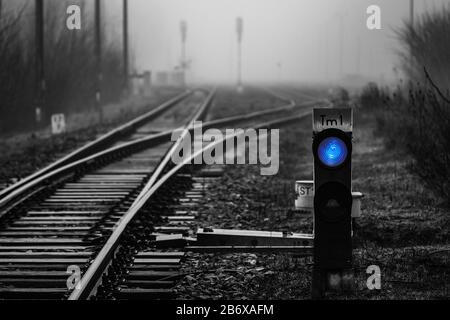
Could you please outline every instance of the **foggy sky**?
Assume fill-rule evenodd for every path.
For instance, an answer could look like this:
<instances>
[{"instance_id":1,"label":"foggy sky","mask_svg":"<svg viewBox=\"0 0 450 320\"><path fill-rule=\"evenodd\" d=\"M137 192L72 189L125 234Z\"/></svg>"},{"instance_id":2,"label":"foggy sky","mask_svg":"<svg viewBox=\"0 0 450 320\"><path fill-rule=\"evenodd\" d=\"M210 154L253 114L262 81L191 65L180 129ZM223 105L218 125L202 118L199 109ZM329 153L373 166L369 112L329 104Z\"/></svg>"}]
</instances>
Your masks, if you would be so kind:
<instances>
[{"instance_id":1,"label":"foggy sky","mask_svg":"<svg viewBox=\"0 0 450 320\"><path fill-rule=\"evenodd\" d=\"M210 82L219 81L236 82L237 72L236 18L240 15L244 20L243 55L243 81L291 81L300 82L333 81L346 75L358 73L376 80L390 80L396 77L393 69L398 63L398 45L394 32L409 15L409 0L129 0L131 57L133 69L139 72L145 70L172 70L181 63L180 20L186 20L188 24L187 57L192 61L187 77L189 81ZM104 35L120 44L122 23L122 0L102 0L103 16L105 26ZM373 4L381 6L382 30L368 30L366 26L366 8ZM450 0L415 0L416 17L426 10L439 10L443 4L450 4ZM92 15L94 0L86 0L86 7L82 11ZM3 3L29 3L32 10L34 0L10 0ZM342 73L340 69L340 43L342 43ZM340 15L344 18L343 28L340 27ZM27 17L33 14L31 9Z\"/></svg>"},{"instance_id":2,"label":"foggy sky","mask_svg":"<svg viewBox=\"0 0 450 320\"><path fill-rule=\"evenodd\" d=\"M243 62L243 79L249 81L311 81L340 78L340 53L339 41L343 38L343 75L358 72L371 77L389 79L394 77L393 68L398 61L395 51L398 48L393 30L402 24L402 19L409 18L409 0L130 0L130 13L133 18L131 28L137 68L156 70L174 68L179 62L181 53L179 22L183 19L188 22L188 33L187 54L192 62L189 78L199 81L232 81L236 78L237 58L235 20L238 15L244 18ZM369 31L366 26L367 15L366 10L370 4L380 5L382 12L382 30ZM416 13L439 8L450 0L416 0ZM338 15L344 15L344 25L342 35ZM276 65L281 62L281 69Z\"/></svg>"}]
</instances>

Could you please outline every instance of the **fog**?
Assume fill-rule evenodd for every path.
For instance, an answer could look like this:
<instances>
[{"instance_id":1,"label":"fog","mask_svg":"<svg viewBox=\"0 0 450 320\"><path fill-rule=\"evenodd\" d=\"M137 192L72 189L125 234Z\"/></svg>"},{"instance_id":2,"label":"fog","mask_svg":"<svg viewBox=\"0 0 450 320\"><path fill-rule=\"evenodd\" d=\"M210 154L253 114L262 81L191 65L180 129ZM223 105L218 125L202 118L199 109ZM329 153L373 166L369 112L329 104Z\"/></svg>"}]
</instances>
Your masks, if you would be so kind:
<instances>
[{"instance_id":1,"label":"fog","mask_svg":"<svg viewBox=\"0 0 450 320\"><path fill-rule=\"evenodd\" d=\"M378 81L393 80L402 76L393 70L398 64L397 52L399 48L394 31L402 25L404 20L409 18L409 0L219 0L129 0L131 57L132 68L139 72L145 70L172 70L181 64L181 51L180 21L184 19L188 23L187 58L191 62L186 76L190 82L235 82L237 75L237 52L236 17L242 17L244 21L244 31L242 47L242 70L243 80L249 82L281 81L286 82L331 82L356 74ZM117 33L117 41L121 42L121 0L102 0L108 36ZM374 4L381 7L382 30L370 30L366 27L367 7ZM445 4L450 4L450 0L415 0L416 17L427 10L438 10ZM93 1L87 0L88 9L83 12L92 11Z\"/></svg>"},{"instance_id":2,"label":"fog","mask_svg":"<svg viewBox=\"0 0 450 320\"><path fill-rule=\"evenodd\" d=\"M253 0L130 0L131 29L136 69L173 69L181 61L181 44L179 26L180 20L186 20L188 24L187 56L191 61L188 77L194 81L235 81L237 70L237 46L235 20L240 15L244 20L242 65L244 81L288 81L303 82L336 80L351 74L358 74L377 80L392 80L397 76L393 70L398 63L396 52L398 48L394 30L402 25L404 19L409 19L409 0ZM365 9L373 3L381 7L382 30L368 30L366 23L368 16ZM427 10L437 10L450 0L415 0L416 16ZM341 40L342 44L342 68L341 63ZM343 19L342 29L340 23L341 15Z\"/></svg>"}]
</instances>

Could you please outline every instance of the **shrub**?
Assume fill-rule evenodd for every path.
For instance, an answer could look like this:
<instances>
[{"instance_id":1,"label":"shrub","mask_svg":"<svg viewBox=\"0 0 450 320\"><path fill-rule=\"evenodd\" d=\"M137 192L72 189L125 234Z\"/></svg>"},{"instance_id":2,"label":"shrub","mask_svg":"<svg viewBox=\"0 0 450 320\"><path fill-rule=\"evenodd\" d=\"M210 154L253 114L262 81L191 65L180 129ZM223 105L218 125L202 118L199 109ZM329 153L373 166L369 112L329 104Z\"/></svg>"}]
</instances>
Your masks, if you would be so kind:
<instances>
[{"instance_id":1,"label":"shrub","mask_svg":"<svg viewBox=\"0 0 450 320\"><path fill-rule=\"evenodd\" d=\"M450 101L445 94L450 85L450 76L447 71L450 67L450 57L448 53L450 49L450 6L445 6L442 10L424 14L416 22L414 27L408 22L400 29L396 31L403 49L400 53L404 74L409 78L410 82L407 89L398 87L392 95L386 90L381 90L374 84L368 85L363 91L360 98L359 104L375 114L378 133L384 136L387 147L405 151L405 156L410 156L411 162L411 170L416 174L421 177L425 184L439 195L450 205Z\"/></svg>"},{"instance_id":2,"label":"shrub","mask_svg":"<svg viewBox=\"0 0 450 320\"><path fill-rule=\"evenodd\" d=\"M333 104L336 107L347 107L350 101L350 96L347 90L341 87L338 87L333 89L330 95L329 99Z\"/></svg>"},{"instance_id":3,"label":"shrub","mask_svg":"<svg viewBox=\"0 0 450 320\"><path fill-rule=\"evenodd\" d=\"M445 5L442 9L424 13L419 17L417 17L413 27L410 22L407 22L399 29L395 31L400 42L401 48L399 52L402 64L402 69L409 79L414 83L419 82L424 83L425 79L423 69L426 68L433 79L443 88L449 88L450 86L450 56L448 53L450 52L450 5Z\"/></svg>"},{"instance_id":4,"label":"shrub","mask_svg":"<svg viewBox=\"0 0 450 320\"><path fill-rule=\"evenodd\" d=\"M407 96L400 87L391 95L385 90L381 90L373 84L369 84L363 91L360 98L360 105L373 114L376 120L376 131L383 136L387 148L403 151L411 157L410 168L412 172L420 176L426 185L450 204L450 104L432 88L411 87Z\"/></svg>"},{"instance_id":5,"label":"shrub","mask_svg":"<svg viewBox=\"0 0 450 320\"><path fill-rule=\"evenodd\" d=\"M402 122L405 129L403 133L406 141L406 148L415 160L412 166L413 171L422 178L427 185L432 189L438 192L450 205L450 104L443 99L431 89L417 89L411 91L408 102L405 106L406 116L399 118Z\"/></svg>"},{"instance_id":6,"label":"shrub","mask_svg":"<svg viewBox=\"0 0 450 320\"><path fill-rule=\"evenodd\" d=\"M377 83L369 82L363 89L361 94L359 98L359 102L361 106L367 110L378 110L384 107L385 103L388 98L388 93L378 88Z\"/></svg>"}]
</instances>

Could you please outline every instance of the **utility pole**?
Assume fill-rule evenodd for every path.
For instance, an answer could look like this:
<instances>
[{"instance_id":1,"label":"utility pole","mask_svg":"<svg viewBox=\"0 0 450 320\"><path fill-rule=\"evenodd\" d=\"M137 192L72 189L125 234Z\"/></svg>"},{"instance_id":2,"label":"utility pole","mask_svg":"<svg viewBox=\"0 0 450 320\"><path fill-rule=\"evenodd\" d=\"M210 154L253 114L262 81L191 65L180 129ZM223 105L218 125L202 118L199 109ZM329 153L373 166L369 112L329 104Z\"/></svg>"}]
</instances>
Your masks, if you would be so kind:
<instances>
[{"instance_id":1,"label":"utility pole","mask_svg":"<svg viewBox=\"0 0 450 320\"><path fill-rule=\"evenodd\" d=\"M128 44L129 46L128 35L128 0L123 0L123 71L124 91L127 95L128 94L129 86L129 59L128 57L129 53Z\"/></svg>"},{"instance_id":2,"label":"utility pole","mask_svg":"<svg viewBox=\"0 0 450 320\"><path fill-rule=\"evenodd\" d=\"M325 83L329 82L328 81L329 75L329 37L328 39L329 33L329 22L326 22L321 26L320 31L320 38L323 39L323 44L322 42L321 47L324 49L319 51L323 54L321 54L322 63L322 67L321 71L323 72L322 74L325 78Z\"/></svg>"},{"instance_id":3,"label":"utility pole","mask_svg":"<svg viewBox=\"0 0 450 320\"><path fill-rule=\"evenodd\" d=\"M340 21L340 44L339 51L340 57L339 72L339 76L342 80L343 74L343 63L344 56L343 58L344 34L344 27L343 14L341 14L339 15Z\"/></svg>"},{"instance_id":4,"label":"utility pole","mask_svg":"<svg viewBox=\"0 0 450 320\"><path fill-rule=\"evenodd\" d=\"M413 32L415 32L414 23L414 0L410 0L410 21L411 27ZM413 46L411 43L410 50L410 64L411 72L413 69L414 62L413 53Z\"/></svg>"},{"instance_id":5,"label":"utility pole","mask_svg":"<svg viewBox=\"0 0 450 320\"><path fill-rule=\"evenodd\" d=\"M181 68L183 72L185 71L187 67L186 56L186 51L187 31L187 22L183 20L183 21L180 22L181 45Z\"/></svg>"},{"instance_id":6,"label":"utility pole","mask_svg":"<svg viewBox=\"0 0 450 320\"><path fill-rule=\"evenodd\" d=\"M242 17L238 17L236 20L236 24L238 47L238 81L237 85L238 87L238 91L242 91L243 90L242 83L242 46L243 26L243 21Z\"/></svg>"},{"instance_id":7,"label":"utility pole","mask_svg":"<svg viewBox=\"0 0 450 320\"><path fill-rule=\"evenodd\" d=\"M101 0L95 0L95 53L97 73L96 86L96 107L98 111L99 115L99 120L101 124L103 121L103 116L101 102L101 87L103 75L102 74L102 62L101 29Z\"/></svg>"},{"instance_id":8,"label":"utility pole","mask_svg":"<svg viewBox=\"0 0 450 320\"><path fill-rule=\"evenodd\" d=\"M35 0L35 58L35 66L36 80L35 84L36 88L35 107L35 118L37 127L41 123L43 111L46 86L45 80L44 61L44 0Z\"/></svg>"}]
</instances>

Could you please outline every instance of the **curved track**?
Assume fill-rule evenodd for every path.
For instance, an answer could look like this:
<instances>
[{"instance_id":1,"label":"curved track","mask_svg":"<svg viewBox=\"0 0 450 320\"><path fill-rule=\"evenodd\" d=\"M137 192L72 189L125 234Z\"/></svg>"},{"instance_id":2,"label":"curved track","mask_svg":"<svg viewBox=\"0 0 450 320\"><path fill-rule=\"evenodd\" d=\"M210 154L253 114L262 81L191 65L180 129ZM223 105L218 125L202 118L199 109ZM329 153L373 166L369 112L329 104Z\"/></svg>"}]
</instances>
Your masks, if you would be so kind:
<instances>
[{"instance_id":1,"label":"curved track","mask_svg":"<svg viewBox=\"0 0 450 320\"><path fill-rule=\"evenodd\" d=\"M74 300L95 298L102 299L161 299L173 297L174 293L171 288L175 280L180 276L178 272L180 262L184 255L183 248L190 243L190 224L196 217L196 206L208 184L208 180L221 173L211 169L202 169L202 174L195 176L191 175L196 165L190 164L193 159L217 145L236 138L239 134L235 134L215 143L204 144L202 149L188 158L182 163L172 168L154 184L142 192L128 212L120 227L116 229L109 239L107 244L92 265L80 283L80 290L75 289L70 298ZM280 126L295 122L310 114L310 107L305 110L265 122L258 122L259 118L254 115L245 119L238 117L214 121L215 127L225 129L224 125L240 123L256 129ZM281 108L275 114L279 114L295 106L291 104ZM258 112L259 115L274 114L273 112Z\"/></svg>"},{"instance_id":2,"label":"curved track","mask_svg":"<svg viewBox=\"0 0 450 320\"><path fill-rule=\"evenodd\" d=\"M70 163L96 153L111 145L111 144L127 137L132 137L133 135L146 134L148 133L146 129L152 121L162 116L175 106L176 106L190 97L194 91L188 90L171 99L170 99L159 106L144 114L110 131L91 142L74 151L33 174L4 189L0 190L0 199L24 186L28 183L50 172Z\"/></svg>"},{"instance_id":3,"label":"curved track","mask_svg":"<svg viewBox=\"0 0 450 320\"><path fill-rule=\"evenodd\" d=\"M175 188L163 188L176 177L186 178L182 172L191 166L187 163L175 166L168 162L177 145L169 140L173 130L183 124L180 117L173 117L164 125L164 131L142 137L132 141L108 140L109 145L115 142L116 146L45 172L17 188L0 200L0 298L87 299L96 296L100 298L110 297L119 283L121 273L129 261L134 258L135 250L142 250L141 243L147 243L147 249L175 243L186 243L184 222L194 217L180 214L184 210L178 210L175 215L161 215L169 210L160 205L157 213L143 215L147 203L154 203L155 193L164 189L166 194L181 193L183 183ZM267 111L212 121L204 124L203 128L222 128L231 124L242 124L257 128L270 127L296 121L310 113L309 107L318 101L297 105L292 102L285 106ZM160 271L181 257L180 252L162 254L155 250L143 254L141 266L152 266ZM188 104L183 110L191 115L183 133L193 130L193 122L204 118L215 94L211 92L204 101ZM201 196L197 189L191 191L184 204L171 207L179 209ZM157 297L163 297L166 291L155 288ZM162 279L162 287L169 285ZM265 119L272 119L272 121L260 123ZM201 152L206 151L212 145L208 145ZM172 196L172 202L180 198ZM273 120L274 114L279 119Z\"/></svg>"},{"instance_id":4,"label":"curved track","mask_svg":"<svg viewBox=\"0 0 450 320\"><path fill-rule=\"evenodd\" d=\"M68 267L77 268L82 272L96 255L113 229L152 175L159 174L158 170L164 157L171 145L170 141L161 139L161 135L156 134L151 138L129 142L115 141L120 145L52 171L19 188L1 200L3 205L0 235L0 282L3 286L0 290L0 298L63 298L70 287L66 285ZM202 101L191 101L182 105L182 113L175 109L165 123L166 130L173 130L185 124L187 112L189 121L200 120L205 116L214 96L213 91Z\"/></svg>"}]
</instances>

